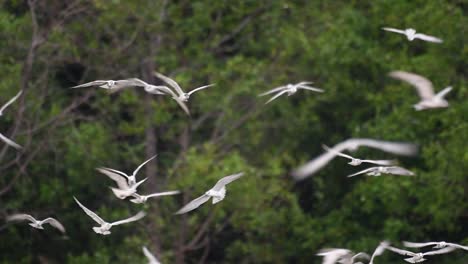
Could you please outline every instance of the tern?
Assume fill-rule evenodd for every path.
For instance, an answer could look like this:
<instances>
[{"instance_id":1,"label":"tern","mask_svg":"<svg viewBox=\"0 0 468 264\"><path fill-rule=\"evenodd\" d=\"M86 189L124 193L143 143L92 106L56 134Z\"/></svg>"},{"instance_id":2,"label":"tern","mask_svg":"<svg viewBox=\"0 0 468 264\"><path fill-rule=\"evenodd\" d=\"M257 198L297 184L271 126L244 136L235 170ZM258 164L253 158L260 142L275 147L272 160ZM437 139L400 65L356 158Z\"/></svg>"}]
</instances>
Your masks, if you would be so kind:
<instances>
[{"instance_id":1,"label":"tern","mask_svg":"<svg viewBox=\"0 0 468 264\"><path fill-rule=\"evenodd\" d=\"M379 176L382 174L389 174L407 176L411 176L415 175L414 173L408 170L398 166L388 166L390 167L383 166L379 166L377 167L372 167L358 172L347 176L348 177L353 177L358 175L365 174L369 176Z\"/></svg>"},{"instance_id":2,"label":"tern","mask_svg":"<svg viewBox=\"0 0 468 264\"><path fill-rule=\"evenodd\" d=\"M117 183L118 188L116 188L110 187L115 196L120 199L124 199L136 193L138 187L148 179L146 178L132 185L129 185L126 178L121 174L118 174L110 170L102 168L97 168L97 170L107 176L113 180Z\"/></svg>"},{"instance_id":3,"label":"tern","mask_svg":"<svg viewBox=\"0 0 468 264\"><path fill-rule=\"evenodd\" d=\"M338 155L334 153L345 151L346 150L353 151L357 150L360 146L364 146L379 149L386 152L402 155L413 156L418 153L418 149L417 145L410 143L383 141L371 139L359 138L353 138L342 142L338 144L331 148L329 148L333 151L327 151L321 155L314 159L301 166L292 172L292 176L297 180L301 180L312 175L318 171L327 164Z\"/></svg>"},{"instance_id":4,"label":"tern","mask_svg":"<svg viewBox=\"0 0 468 264\"><path fill-rule=\"evenodd\" d=\"M98 168L98 171L112 178L112 177L108 175L103 171L109 171L120 174L126 178L129 186L132 186L136 184L136 176L140 169L149 162L154 159L157 155L155 155L153 156L142 163L135 169L131 175L129 175L121 171L109 168L101 167L103 168Z\"/></svg>"},{"instance_id":5,"label":"tern","mask_svg":"<svg viewBox=\"0 0 468 264\"><path fill-rule=\"evenodd\" d=\"M444 254L452 251L456 249L455 248L449 247L444 248L434 251L427 252L421 253L416 253L409 251L400 249L390 246L386 246L385 248L398 254L405 256L410 256L410 258L403 259L406 261L410 263L417 263L422 262L426 260L424 256L436 255L440 254Z\"/></svg>"},{"instance_id":6,"label":"tern","mask_svg":"<svg viewBox=\"0 0 468 264\"><path fill-rule=\"evenodd\" d=\"M23 91L21 89L18 93L5 104L0 108L0 116L4 115L3 114L3 111L10 105L14 102L22 95Z\"/></svg>"},{"instance_id":7,"label":"tern","mask_svg":"<svg viewBox=\"0 0 468 264\"><path fill-rule=\"evenodd\" d=\"M308 90L318 92L325 92L321 89L317 88L308 86L314 82L310 82L304 81L306 82L300 82L296 84L286 84L288 85L278 87L263 93L258 96L263 96L268 95L274 93L278 93L268 100L265 104L267 104L284 94L287 93L288 97L294 94L300 89Z\"/></svg>"},{"instance_id":8,"label":"tern","mask_svg":"<svg viewBox=\"0 0 468 264\"><path fill-rule=\"evenodd\" d=\"M417 111L434 108L445 108L449 106L449 103L443 98L452 90L451 86L446 87L441 91L434 95L434 91L433 84L429 80L419 75L412 73L401 71L394 71L389 73L390 77L404 81L410 84L416 88L421 99L421 101L413 106Z\"/></svg>"},{"instance_id":9,"label":"tern","mask_svg":"<svg viewBox=\"0 0 468 264\"><path fill-rule=\"evenodd\" d=\"M432 36L420 33L416 33L415 29L410 28L403 30L392 28L386 27L382 28L382 29L386 31L393 32L405 35L409 41L413 41L415 39L419 39L430 42L437 43L442 43L443 41L442 39Z\"/></svg>"},{"instance_id":10,"label":"tern","mask_svg":"<svg viewBox=\"0 0 468 264\"><path fill-rule=\"evenodd\" d=\"M116 89L120 89L133 86L143 86L141 82L136 80L136 78L132 79L122 80L97 80L79 85L71 87L72 88L81 88L86 87L97 86L104 89L112 90Z\"/></svg>"},{"instance_id":11,"label":"tern","mask_svg":"<svg viewBox=\"0 0 468 264\"><path fill-rule=\"evenodd\" d=\"M132 222L139 220L145 216L146 215L145 213L141 211L135 215L129 218L111 223L109 223L105 221L96 214L87 208L78 201L76 197L74 197L74 199L78 205L82 208L84 212L96 222L102 226L98 227L93 227L93 231L98 234L107 235L111 234L110 229L114 226Z\"/></svg>"},{"instance_id":12,"label":"tern","mask_svg":"<svg viewBox=\"0 0 468 264\"><path fill-rule=\"evenodd\" d=\"M211 203L215 204L223 200L226 194L226 185L243 176L243 173L239 173L224 177L217 182L214 187L209 190L199 197L193 200L179 210L174 214L183 214L193 210L197 208L201 205L206 202L211 198L213 198Z\"/></svg>"},{"instance_id":13,"label":"tern","mask_svg":"<svg viewBox=\"0 0 468 264\"><path fill-rule=\"evenodd\" d=\"M326 150L330 152L332 152L337 155L343 157L350 159L350 161L348 164L355 166L361 165L363 163L369 163L374 164L387 166L396 164L395 163L395 161L391 160L364 160L352 157L352 156L345 154L341 152L334 151L334 150L325 145L322 145L322 147Z\"/></svg>"},{"instance_id":14,"label":"tern","mask_svg":"<svg viewBox=\"0 0 468 264\"><path fill-rule=\"evenodd\" d=\"M199 87L194 89L187 93L182 90L182 89L176 81L160 73L154 71L154 75L162 80L174 89L177 93L177 95L176 95L172 93L170 95L174 96L179 100L183 102L187 102L189 99L191 94L192 94L198 91L205 89L214 85L216 84L211 84Z\"/></svg>"},{"instance_id":15,"label":"tern","mask_svg":"<svg viewBox=\"0 0 468 264\"><path fill-rule=\"evenodd\" d=\"M405 247L415 248L419 248L429 246L433 246L434 249L438 249L447 247L451 247L459 249L467 250L468 252L468 246L458 245L460 244L451 243L443 241L439 242L430 242L420 243L410 242L404 241L403 243Z\"/></svg>"},{"instance_id":16,"label":"tern","mask_svg":"<svg viewBox=\"0 0 468 264\"><path fill-rule=\"evenodd\" d=\"M375 250L371 257L369 264L373 264L373 262L374 258L383 254L387 246L388 246L391 244L387 241L381 241L379 245Z\"/></svg>"},{"instance_id":17,"label":"tern","mask_svg":"<svg viewBox=\"0 0 468 264\"><path fill-rule=\"evenodd\" d=\"M160 264L160 263L154 255L145 247L143 247L143 252L144 254L147 258L149 262L147 263L150 264Z\"/></svg>"},{"instance_id":18,"label":"tern","mask_svg":"<svg viewBox=\"0 0 468 264\"><path fill-rule=\"evenodd\" d=\"M175 195L180 193L180 191L176 190L178 191L171 191L156 193L151 194L147 195L142 195L135 193L131 195L135 198L130 200L130 201L136 204L146 203L144 202L146 202L148 198L164 196Z\"/></svg>"},{"instance_id":19,"label":"tern","mask_svg":"<svg viewBox=\"0 0 468 264\"><path fill-rule=\"evenodd\" d=\"M332 264L336 263L347 264L353 264L356 258L365 258L369 259L369 256L365 253L362 252L355 254L351 251L347 249L330 248L328 249L323 249L319 251L320 252L315 255L320 256L324 257L323 258L322 264Z\"/></svg>"},{"instance_id":20,"label":"tern","mask_svg":"<svg viewBox=\"0 0 468 264\"><path fill-rule=\"evenodd\" d=\"M43 220L37 220L33 217L31 215L25 214L17 214L9 216L8 216L6 220L9 221L22 221L26 220L32 222L28 224L35 228L40 229L44 229L42 224L49 224L57 229L63 233L65 233L66 232L64 227L59 221L55 219L50 217Z\"/></svg>"}]
</instances>

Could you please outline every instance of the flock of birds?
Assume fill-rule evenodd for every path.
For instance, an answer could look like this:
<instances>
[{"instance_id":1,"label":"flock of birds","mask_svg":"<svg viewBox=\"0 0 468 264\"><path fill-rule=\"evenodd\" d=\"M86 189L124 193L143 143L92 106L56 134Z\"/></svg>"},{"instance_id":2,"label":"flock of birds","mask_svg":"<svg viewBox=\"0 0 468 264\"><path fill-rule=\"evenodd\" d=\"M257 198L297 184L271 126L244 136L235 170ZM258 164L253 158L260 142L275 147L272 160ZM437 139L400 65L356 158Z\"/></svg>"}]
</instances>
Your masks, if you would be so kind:
<instances>
[{"instance_id":1,"label":"flock of birds","mask_svg":"<svg viewBox=\"0 0 468 264\"><path fill-rule=\"evenodd\" d=\"M332 147L323 145L325 152L321 155L292 172L292 176L297 180L302 180L317 172L337 156L349 159L349 165L358 166L365 163L377 165L349 175L351 177L364 174L370 176L378 176L385 174L408 176L414 176L413 172L396 165L396 160L380 160L360 159L344 153L344 151L356 151L360 146L375 148L392 154L412 156L417 154L418 150L416 144L401 142L393 142L370 139L356 138L344 141ZM358 264L357 259L370 259L369 264L373 264L374 258L382 254L387 250L408 257L403 260L411 263L416 263L424 261L426 256L448 253L456 249L468 250L468 247L452 243L440 242L429 242L425 243L403 242L406 247L417 248L433 246L434 250L421 253L416 253L390 246L389 241L382 241L375 250L371 257L367 254L362 252L355 254L350 250L337 248L323 249L316 255L323 257L323 264ZM186 104L192 94L215 85L211 84L202 86L185 93L176 81L156 71L155 76L162 80L167 85L155 85L149 84L137 78L122 80L98 80L75 86L70 88L79 88L96 86L102 88L115 91L129 87L143 87L145 91L151 94L171 96L189 116L190 112ZM116 187L111 187L113 194L119 199L131 198L132 203L138 204L147 202L148 198L176 195L181 192L177 190L155 193L144 195L137 192L138 187L145 182L147 178L137 181L136 176L141 168L156 157L156 155L141 163L130 175L118 170L104 167L97 168L97 171L107 176L116 183ZM448 107L448 103L444 98L453 88L447 87L435 95L432 83L425 78L416 74L402 71L393 71L388 76L407 82L416 88L421 99L414 107L417 111L427 109ZM191 201L174 214L184 214L194 210L211 199L213 204L219 203L225 198L227 185L243 176L242 172L221 178L214 186L199 197ZM107 222L74 197L75 202L85 213L100 226L91 228L95 233L103 235L111 234L110 229L115 226L141 220L146 214L142 211L128 218L113 222ZM305 81L281 86L260 94L259 96L273 95L265 104L269 103L285 94L289 96L294 94L300 89L316 92L324 92L324 90L310 86L312 82ZM28 214L14 214L7 217L7 221L28 221L31 228L44 229L43 224L49 224L65 234L67 229L57 220L50 217L40 221ZM401 30L393 28L382 28L384 30L405 35L410 42L415 39L442 44L442 39L419 33L412 29ZM150 264L160 263L157 259L147 248L143 246L143 252ZM0 139L10 146L21 150L20 145L0 133ZM22 90L17 95L10 99L0 110L1 117L4 110L22 95Z\"/></svg>"}]
</instances>

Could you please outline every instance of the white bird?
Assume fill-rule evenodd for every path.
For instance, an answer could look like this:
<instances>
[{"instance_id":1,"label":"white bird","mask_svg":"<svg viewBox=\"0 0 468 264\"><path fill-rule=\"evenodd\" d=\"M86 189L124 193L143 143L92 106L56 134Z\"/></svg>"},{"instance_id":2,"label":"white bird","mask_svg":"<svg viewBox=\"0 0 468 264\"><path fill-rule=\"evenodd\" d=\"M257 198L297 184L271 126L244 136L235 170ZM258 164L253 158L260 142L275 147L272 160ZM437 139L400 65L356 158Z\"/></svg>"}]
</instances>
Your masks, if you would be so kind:
<instances>
[{"instance_id":1,"label":"white bird","mask_svg":"<svg viewBox=\"0 0 468 264\"><path fill-rule=\"evenodd\" d=\"M415 29L410 28L403 30L392 28L386 27L382 28L382 29L386 31L393 32L405 35L409 41L413 41L415 39L419 39L430 42L437 43L442 43L443 41L442 39L432 36L420 33L416 33Z\"/></svg>"},{"instance_id":2,"label":"white bird","mask_svg":"<svg viewBox=\"0 0 468 264\"><path fill-rule=\"evenodd\" d=\"M137 190L138 187L148 179L146 178L142 180L131 186L128 186L128 188L122 188L124 189L110 187L115 196L120 199L124 199L135 194Z\"/></svg>"},{"instance_id":3,"label":"white bird","mask_svg":"<svg viewBox=\"0 0 468 264\"><path fill-rule=\"evenodd\" d=\"M160 263L154 255L145 247L143 247L143 252L144 254L147 258L149 262L147 263L150 264L160 264Z\"/></svg>"},{"instance_id":4,"label":"white bird","mask_svg":"<svg viewBox=\"0 0 468 264\"><path fill-rule=\"evenodd\" d=\"M120 199L124 199L136 193L138 187L148 179L146 178L132 185L129 185L129 183L124 175L120 174L114 172L109 169L101 168L97 168L97 170L110 178L115 181L118 187L118 188L114 188L110 187L115 196Z\"/></svg>"},{"instance_id":5,"label":"white bird","mask_svg":"<svg viewBox=\"0 0 468 264\"><path fill-rule=\"evenodd\" d=\"M294 94L299 90L297 89L303 89L318 92L325 92L321 89L309 86L309 84L311 84L314 82L300 82L296 84L286 84L288 85L278 87L263 93L258 96L263 96L274 93L278 93L268 100L265 104L267 104L284 94L287 93L288 97Z\"/></svg>"},{"instance_id":6,"label":"white bird","mask_svg":"<svg viewBox=\"0 0 468 264\"><path fill-rule=\"evenodd\" d=\"M21 146L10 139L6 137L2 134L0 132L0 140L4 141L7 145L11 146L17 149L21 149L23 147Z\"/></svg>"},{"instance_id":7,"label":"white bird","mask_svg":"<svg viewBox=\"0 0 468 264\"><path fill-rule=\"evenodd\" d=\"M383 166L379 166L375 167L372 167L347 176L348 177L353 177L361 174L365 174L369 176L379 176L382 174L389 174L407 176L411 176L415 175L414 173L404 168L397 166L391 166L387 167Z\"/></svg>"},{"instance_id":8,"label":"white bird","mask_svg":"<svg viewBox=\"0 0 468 264\"><path fill-rule=\"evenodd\" d=\"M327 151L316 158L312 160L301 166L292 172L292 176L297 180L301 180L307 177L312 175L318 171L336 157L336 152L342 152L346 150L353 151L357 150L360 146L364 146L379 149L383 151L395 154L411 156L418 154L418 149L417 145L411 143L407 143L384 141L376 140L372 139L358 138L353 138L344 141L338 144L331 148L332 151Z\"/></svg>"},{"instance_id":9,"label":"white bird","mask_svg":"<svg viewBox=\"0 0 468 264\"><path fill-rule=\"evenodd\" d=\"M213 188L212 188L206 192L201 196L193 200L179 210L174 214L183 214L193 210L197 208L201 205L206 202L211 198L213 198L211 203L215 204L223 200L226 194L226 185L239 178L243 176L243 173L236 174L230 175L221 179L215 184Z\"/></svg>"},{"instance_id":10,"label":"white bird","mask_svg":"<svg viewBox=\"0 0 468 264\"><path fill-rule=\"evenodd\" d=\"M147 195L142 195L135 193L131 195L135 198L130 200L130 201L136 204L146 203L144 202L146 202L148 198L164 196L175 195L180 193L180 191L176 190L178 191L171 191L156 193L151 194Z\"/></svg>"},{"instance_id":11,"label":"white bird","mask_svg":"<svg viewBox=\"0 0 468 264\"><path fill-rule=\"evenodd\" d=\"M18 93L5 104L0 108L0 116L4 115L3 114L3 111L10 105L18 99L21 95L23 91L21 89Z\"/></svg>"},{"instance_id":12,"label":"white bird","mask_svg":"<svg viewBox=\"0 0 468 264\"><path fill-rule=\"evenodd\" d=\"M421 253L416 253L409 251L400 249L390 246L386 246L385 248L398 254L405 256L410 256L410 258L403 259L406 261L410 263L415 263L422 262L426 260L424 256L436 255L440 254L444 254L452 251L456 249L455 248L449 247L444 248L434 251L427 252Z\"/></svg>"},{"instance_id":13,"label":"white bird","mask_svg":"<svg viewBox=\"0 0 468 264\"><path fill-rule=\"evenodd\" d=\"M145 91L151 94L165 95L167 94L162 91L163 90L167 88L166 86L159 86L150 84L141 80L142 79L136 78L132 78L127 80L138 83L140 84L135 86L143 87Z\"/></svg>"},{"instance_id":14,"label":"white bird","mask_svg":"<svg viewBox=\"0 0 468 264\"><path fill-rule=\"evenodd\" d=\"M64 227L59 221L55 219L50 217L43 220L37 220L33 217L31 215L25 214L17 214L9 216L8 216L6 220L9 221L22 221L26 220L32 222L28 224L35 228L40 229L44 229L42 225L45 224L49 224L54 227L56 228L63 233L65 233L66 232Z\"/></svg>"},{"instance_id":15,"label":"white bird","mask_svg":"<svg viewBox=\"0 0 468 264\"><path fill-rule=\"evenodd\" d=\"M139 220L145 216L146 215L145 213L141 211L135 215L129 218L111 223L109 223L105 221L96 214L87 208L78 201L76 197L74 197L74 199L78 205L82 208L84 212L96 222L102 226L98 227L93 227L93 231L98 234L107 235L111 234L110 229L114 226L132 222Z\"/></svg>"},{"instance_id":16,"label":"white bird","mask_svg":"<svg viewBox=\"0 0 468 264\"><path fill-rule=\"evenodd\" d=\"M468 246L458 245L460 244L451 243L443 241L439 242L430 242L420 243L410 242L404 241L403 243L405 247L415 248L419 248L429 246L433 246L434 249L438 249L447 247L451 247L459 249L467 250L468 252Z\"/></svg>"},{"instance_id":17,"label":"white bird","mask_svg":"<svg viewBox=\"0 0 468 264\"><path fill-rule=\"evenodd\" d=\"M112 90L116 89L120 89L133 86L142 86L142 83L133 79L129 79L125 80L97 80L83 84L71 87L72 88L79 88L86 87L97 86L101 88Z\"/></svg>"},{"instance_id":18,"label":"white bird","mask_svg":"<svg viewBox=\"0 0 468 264\"><path fill-rule=\"evenodd\" d=\"M327 248L329 249L324 249L320 250L317 254L317 256L322 256L323 258L322 264L332 264L336 263L347 264L353 264L356 258L365 258L369 259L369 256L365 253L362 252L355 254L351 251L347 249L331 248Z\"/></svg>"},{"instance_id":19,"label":"white bird","mask_svg":"<svg viewBox=\"0 0 468 264\"><path fill-rule=\"evenodd\" d=\"M155 155L150 158L142 163L135 169L131 175L129 175L121 171L109 168L101 167L103 168L98 168L98 171L104 174L105 174L115 180L112 176L109 175L104 172L105 170L120 174L121 175L127 178L128 185L131 186L135 185L136 183L136 176L140 169L149 162L154 159L157 155ZM122 188L120 185L119 188Z\"/></svg>"},{"instance_id":20,"label":"white bird","mask_svg":"<svg viewBox=\"0 0 468 264\"><path fill-rule=\"evenodd\" d=\"M396 164L395 163L395 161L391 160L364 160L352 157L352 156L345 154L341 152L334 151L334 150L325 145L322 145L322 147L326 150L330 152L332 152L337 155L343 157L350 159L350 161L348 164L355 166L361 165L363 163L369 163L374 164L387 166Z\"/></svg>"},{"instance_id":21,"label":"white bird","mask_svg":"<svg viewBox=\"0 0 468 264\"><path fill-rule=\"evenodd\" d=\"M214 85L216 84L211 84L199 87L194 89L187 93L182 90L182 89L176 81L160 73L156 72L154 72L155 76L159 78L169 85L170 86L176 91L178 95L174 95L173 93L169 94L174 97L174 96L179 100L183 102L187 102L189 99L191 94L192 94L198 91L205 89Z\"/></svg>"},{"instance_id":22,"label":"white bird","mask_svg":"<svg viewBox=\"0 0 468 264\"><path fill-rule=\"evenodd\" d=\"M373 264L373 262L374 258L383 254L387 246L388 246L391 244L387 241L382 241L377 248L376 248L371 257L369 264Z\"/></svg>"},{"instance_id":23,"label":"white bird","mask_svg":"<svg viewBox=\"0 0 468 264\"><path fill-rule=\"evenodd\" d=\"M435 108L444 108L449 106L449 103L443 98L452 90L451 86L445 88L437 94L434 94L434 88L432 83L427 79L419 75L412 73L401 71L394 71L389 73L390 77L404 81L410 84L415 87L421 99L421 101L414 105L415 110L419 111L421 110Z\"/></svg>"}]
</instances>

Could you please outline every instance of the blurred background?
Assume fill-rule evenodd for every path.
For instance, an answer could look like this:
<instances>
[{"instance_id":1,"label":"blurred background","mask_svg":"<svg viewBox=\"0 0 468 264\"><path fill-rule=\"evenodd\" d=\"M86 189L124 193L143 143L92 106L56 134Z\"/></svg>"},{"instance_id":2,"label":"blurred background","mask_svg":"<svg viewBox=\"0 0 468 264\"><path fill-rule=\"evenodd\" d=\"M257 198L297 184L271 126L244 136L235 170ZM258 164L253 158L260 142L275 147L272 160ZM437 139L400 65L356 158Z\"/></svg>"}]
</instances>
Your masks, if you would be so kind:
<instances>
[{"instance_id":1,"label":"blurred background","mask_svg":"<svg viewBox=\"0 0 468 264\"><path fill-rule=\"evenodd\" d=\"M6 110L0 121L0 132L25 147L21 152L0 143L0 263L147 263L140 247L145 245L164 263L322 263L316 252L323 247L347 248L371 253L381 240L387 239L400 246L400 241L448 241L468 245L468 2L464 0L292 1L159 1L50 0L46 1L0 0L0 104L5 103L22 88L25 95ZM352 137L414 142L420 145L420 155L414 158L398 158L400 165L416 173L413 178L393 176L345 178L359 169L348 166L345 159L336 159L314 176L299 182L292 180L290 171L323 152L321 144L332 145ZM155 70L172 77L186 90L211 83L216 85L192 96L188 105L193 115L189 118L170 97L147 94L142 88L130 88L114 93L98 88L68 89L75 85L98 79L124 79L136 77L153 84L162 84L152 75ZM108 187L115 183L94 169L103 166L131 173L139 164L154 154L159 157L146 165L137 178L149 177L141 193L179 189L182 195L150 200L142 206L116 199ZM451 84L455 89L447 96L450 108L416 112L411 106L420 100L414 87L386 76L392 69L417 73L430 79L438 91ZM246 176L228 186L226 199L214 206L210 203L186 215L173 215L184 203L202 194L221 177L244 170ZM90 229L96 224L72 201L74 196L106 220L114 221L143 210L149 213L143 220L113 228L110 236L99 236ZM67 227L67 238L49 226L44 230L33 229L25 223L7 224L3 219L12 213L29 213L39 218L55 217ZM315 86L325 90L323 94L301 91L290 97L282 97L267 105L260 93L281 85L313 80ZM384 27L409 28L442 38L443 44L407 40L404 36L380 30ZM459 250L450 254L431 257L428 263L467 264L468 254ZM355 155L362 158L393 159L397 157L363 147ZM386 252L374 263L404 263L401 256Z\"/></svg>"}]
</instances>

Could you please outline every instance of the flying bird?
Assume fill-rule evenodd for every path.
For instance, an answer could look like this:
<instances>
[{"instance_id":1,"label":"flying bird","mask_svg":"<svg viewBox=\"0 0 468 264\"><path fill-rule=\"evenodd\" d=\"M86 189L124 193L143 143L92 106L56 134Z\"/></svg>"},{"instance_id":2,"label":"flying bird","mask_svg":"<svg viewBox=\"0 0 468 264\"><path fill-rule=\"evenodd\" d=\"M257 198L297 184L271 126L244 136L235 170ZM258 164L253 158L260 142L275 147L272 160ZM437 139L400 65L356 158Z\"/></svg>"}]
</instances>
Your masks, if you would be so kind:
<instances>
[{"instance_id":1,"label":"flying bird","mask_svg":"<svg viewBox=\"0 0 468 264\"><path fill-rule=\"evenodd\" d=\"M179 210L174 214L183 214L193 210L197 208L201 205L206 202L211 198L213 198L211 203L215 204L223 200L226 194L226 185L243 176L243 173L239 173L237 174L230 175L221 179L215 184L213 188L212 188L206 192L201 196L193 200Z\"/></svg>"},{"instance_id":2,"label":"flying bird","mask_svg":"<svg viewBox=\"0 0 468 264\"><path fill-rule=\"evenodd\" d=\"M142 195L135 193L131 195L135 198L133 199L130 200L130 201L136 204L146 203L144 202L146 202L148 198L164 196L175 195L180 193L180 191L169 191L165 192L155 193L147 195Z\"/></svg>"},{"instance_id":3,"label":"flying bird","mask_svg":"<svg viewBox=\"0 0 468 264\"><path fill-rule=\"evenodd\" d=\"M154 75L162 80L175 90L178 94L176 95L177 99L183 102L187 102L189 99L191 94L192 94L198 91L205 89L214 85L216 84L211 84L199 87L194 89L187 93L182 90L182 89L176 81L160 73L154 71ZM169 95L174 96L173 92Z\"/></svg>"},{"instance_id":4,"label":"flying bird","mask_svg":"<svg viewBox=\"0 0 468 264\"><path fill-rule=\"evenodd\" d=\"M359 138L351 138L340 143L329 149L333 151L327 151L316 158L312 160L301 166L292 172L292 176L297 180L301 180L312 175L318 171L327 164L338 155L334 153L341 152L347 150L352 151L356 151L360 146L364 146L379 149L383 151L391 153L400 155L413 156L418 153L418 149L417 145L410 143L383 141L371 139Z\"/></svg>"},{"instance_id":5,"label":"flying bird","mask_svg":"<svg viewBox=\"0 0 468 264\"><path fill-rule=\"evenodd\" d=\"M146 178L142 180L131 186L128 186L128 188L122 188L124 189L110 187L115 196L120 199L124 199L136 193L138 187L148 179Z\"/></svg>"},{"instance_id":6,"label":"flying bird","mask_svg":"<svg viewBox=\"0 0 468 264\"><path fill-rule=\"evenodd\" d=\"M429 246L433 246L434 249L438 249L447 247L451 247L468 251L468 246L458 245L460 244L451 243L443 241L439 242L430 242L420 243L410 242L404 241L403 243L405 247L415 248L419 248Z\"/></svg>"},{"instance_id":7,"label":"flying bird","mask_svg":"<svg viewBox=\"0 0 468 264\"><path fill-rule=\"evenodd\" d=\"M143 252L144 254L147 258L149 262L147 263L150 264L160 264L160 263L154 255L145 247L143 247Z\"/></svg>"},{"instance_id":8,"label":"flying bird","mask_svg":"<svg viewBox=\"0 0 468 264\"><path fill-rule=\"evenodd\" d=\"M407 176L411 176L415 175L414 173L404 168L397 166L391 166L387 167L383 166L379 166L375 167L372 167L347 176L348 177L353 177L358 175L365 174L369 176L379 176L382 174L389 174Z\"/></svg>"},{"instance_id":9,"label":"flying bird","mask_svg":"<svg viewBox=\"0 0 468 264\"><path fill-rule=\"evenodd\" d=\"M323 258L322 264L332 264L336 263L347 264L351 264L355 263L355 259L360 258L364 258L369 259L369 256L365 253L362 252L355 254L351 251L347 249L331 248L327 248L329 249L323 249L319 251L320 252L315 255L320 256L324 257Z\"/></svg>"},{"instance_id":10,"label":"flying bird","mask_svg":"<svg viewBox=\"0 0 468 264\"><path fill-rule=\"evenodd\" d=\"M137 81L136 78L135 79L119 80L97 80L83 84L71 87L72 88L81 88L85 87L98 86L98 87L110 90L126 88L126 87L139 86L143 86L141 82L142 81Z\"/></svg>"},{"instance_id":11,"label":"flying bird","mask_svg":"<svg viewBox=\"0 0 468 264\"><path fill-rule=\"evenodd\" d=\"M100 172L112 178L113 177L109 175L104 172L105 170L112 172L117 173L127 178L128 185L131 186L132 186L136 184L136 176L140 169L149 162L154 159L157 155L155 155L153 156L142 163L135 169L131 175L129 175L121 171L109 168L102 167L97 169ZM120 185L119 188L122 188Z\"/></svg>"},{"instance_id":12,"label":"flying bird","mask_svg":"<svg viewBox=\"0 0 468 264\"><path fill-rule=\"evenodd\" d=\"M449 247L444 248L434 251L427 252L421 253L416 253L409 251L400 249L390 246L386 246L385 248L398 254L405 256L409 256L410 258L403 259L406 261L410 263L417 263L422 262L426 260L424 256L436 255L440 254L444 254L452 251L456 249L455 248Z\"/></svg>"},{"instance_id":13,"label":"flying bird","mask_svg":"<svg viewBox=\"0 0 468 264\"><path fill-rule=\"evenodd\" d=\"M136 193L138 187L148 179L146 178L132 185L129 185L129 183L124 175L116 173L110 169L101 168L97 168L97 170L110 178L115 181L118 187L119 188L115 188L111 187L111 189L115 196L120 199L124 199Z\"/></svg>"},{"instance_id":14,"label":"flying bird","mask_svg":"<svg viewBox=\"0 0 468 264\"><path fill-rule=\"evenodd\" d=\"M387 241L382 241L377 248L376 248L371 257L369 264L373 264L373 262L374 258L383 254L387 246L388 246L391 244Z\"/></svg>"},{"instance_id":15,"label":"flying bird","mask_svg":"<svg viewBox=\"0 0 468 264\"><path fill-rule=\"evenodd\" d=\"M442 39L432 36L420 33L416 33L415 29L410 28L403 30L393 28L385 27L384 26L383 30L396 33L402 34L406 36L409 41L413 41L415 39L419 39L430 42L437 43L442 43L443 41Z\"/></svg>"},{"instance_id":16,"label":"flying bird","mask_svg":"<svg viewBox=\"0 0 468 264\"><path fill-rule=\"evenodd\" d=\"M352 156L345 154L341 152L334 151L334 150L325 145L322 145L324 149L330 152L332 152L338 156L344 157L350 159L350 161L348 164L355 166L361 165L363 163L369 163L374 164L387 166L396 164L395 163L395 161L391 160L364 160L352 157Z\"/></svg>"},{"instance_id":17,"label":"flying bird","mask_svg":"<svg viewBox=\"0 0 468 264\"><path fill-rule=\"evenodd\" d=\"M50 217L43 220L37 220L33 217L31 215L25 214L17 214L9 216L8 216L6 220L9 221L22 221L26 220L30 222L29 225L35 228L40 229L44 229L42 224L49 224L57 229L63 233L67 232L66 231L64 227L59 221L55 219Z\"/></svg>"},{"instance_id":18,"label":"flying bird","mask_svg":"<svg viewBox=\"0 0 468 264\"><path fill-rule=\"evenodd\" d=\"M3 111L10 105L14 102L20 97L23 92L21 89L18 93L5 104L0 108L0 116L4 115L3 114Z\"/></svg>"},{"instance_id":19,"label":"flying bird","mask_svg":"<svg viewBox=\"0 0 468 264\"><path fill-rule=\"evenodd\" d=\"M433 85L429 80L419 75L412 73L401 71L394 71L389 73L389 76L396 79L404 81L410 84L415 87L421 99L421 101L414 105L415 110L419 111L422 110L434 108L445 108L449 106L449 103L443 98L452 90L451 86L445 88L435 95Z\"/></svg>"},{"instance_id":20,"label":"flying bird","mask_svg":"<svg viewBox=\"0 0 468 264\"><path fill-rule=\"evenodd\" d=\"M317 88L308 86L314 82L300 82L296 84L286 84L288 85L278 87L263 93L258 96L263 96L268 95L274 93L276 93L273 97L268 100L265 104L267 104L284 94L287 93L288 97L294 94L300 89L308 90L318 92L325 92L321 89Z\"/></svg>"},{"instance_id":21,"label":"flying bird","mask_svg":"<svg viewBox=\"0 0 468 264\"><path fill-rule=\"evenodd\" d=\"M78 205L82 208L84 212L96 222L102 226L98 227L93 227L94 232L100 234L104 235L108 235L111 234L110 229L114 226L132 222L139 220L145 216L146 215L145 213L141 211L135 215L129 218L111 223L109 223L105 221L96 214L87 208L78 201L76 197L74 197L74 199Z\"/></svg>"}]
</instances>

